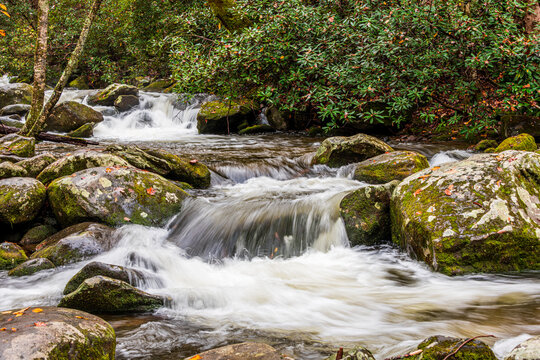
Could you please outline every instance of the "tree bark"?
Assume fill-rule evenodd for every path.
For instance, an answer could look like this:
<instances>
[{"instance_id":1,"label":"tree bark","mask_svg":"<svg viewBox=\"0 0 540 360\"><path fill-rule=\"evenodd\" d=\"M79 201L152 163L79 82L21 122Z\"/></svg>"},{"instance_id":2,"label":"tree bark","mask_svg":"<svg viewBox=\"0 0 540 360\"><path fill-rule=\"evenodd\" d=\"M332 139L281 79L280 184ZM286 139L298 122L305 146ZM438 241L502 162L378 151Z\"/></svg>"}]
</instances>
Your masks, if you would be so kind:
<instances>
[{"instance_id":1,"label":"tree bark","mask_svg":"<svg viewBox=\"0 0 540 360\"><path fill-rule=\"evenodd\" d=\"M33 87L32 106L28 116L27 117L27 122L32 122L40 113L43 107L46 82L47 54L48 30L49 0L39 0L38 7L38 21L34 65L34 78Z\"/></svg>"},{"instance_id":2,"label":"tree bark","mask_svg":"<svg viewBox=\"0 0 540 360\"><path fill-rule=\"evenodd\" d=\"M40 132L44 128L46 121L55 105L56 105L72 73L77 67L83 52L85 44L89 34L90 29L103 0L94 0L94 1L85 21L77 44L69 59L68 63L55 87L52 95L46 103L39 116L35 118L30 122L27 121L20 134L24 136L34 136Z\"/></svg>"}]
</instances>

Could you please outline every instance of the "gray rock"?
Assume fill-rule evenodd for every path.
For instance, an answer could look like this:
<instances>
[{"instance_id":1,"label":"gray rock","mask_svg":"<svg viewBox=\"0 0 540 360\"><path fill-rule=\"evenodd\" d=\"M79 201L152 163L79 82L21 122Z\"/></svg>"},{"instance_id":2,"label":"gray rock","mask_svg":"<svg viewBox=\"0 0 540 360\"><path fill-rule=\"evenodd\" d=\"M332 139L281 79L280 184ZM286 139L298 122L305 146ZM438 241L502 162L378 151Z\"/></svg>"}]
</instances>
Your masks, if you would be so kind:
<instances>
[{"instance_id":1,"label":"gray rock","mask_svg":"<svg viewBox=\"0 0 540 360\"><path fill-rule=\"evenodd\" d=\"M189 358L190 359L195 357L199 359L210 360L245 360L249 359L266 360L281 360L283 359L280 353L275 349L267 344L246 342L238 344L230 345L210 350L199 354Z\"/></svg>"},{"instance_id":2,"label":"gray rock","mask_svg":"<svg viewBox=\"0 0 540 360\"><path fill-rule=\"evenodd\" d=\"M94 95L89 97L88 102L89 104L94 105L113 106L118 97L128 95L139 96L139 90L135 87L130 85L120 84L113 84L105 89L100 91Z\"/></svg>"},{"instance_id":3,"label":"gray rock","mask_svg":"<svg viewBox=\"0 0 540 360\"><path fill-rule=\"evenodd\" d=\"M134 95L121 95L115 100L114 105L117 110L121 112L124 112L130 110L135 107L139 105L140 103L139 97Z\"/></svg>"},{"instance_id":4,"label":"gray rock","mask_svg":"<svg viewBox=\"0 0 540 360\"><path fill-rule=\"evenodd\" d=\"M31 105L25 104L15 104L13 105L9 105L1 109L0 114L0 116L19 115L25 116L30 110L31 109Z\"/></svg>"},{"instance_id":5,"label":"gray rock","mask_svg":"<svg viewBox=\"0 0 540 360\"><path fill-rule=\"evenodd\" d=\"M17 134L10 134L0 138L0 154L9 155L13 155L23 157L30 157L34 156L35 150L35 139L28 137L24 137Z\"/></svg>"},{"instance_id":6,"label":"gray rock","mask_svg":"<svg viewBox=\"0 0 540 360\"><path fill-rule=\"evenodd\" d=\"M4 85L0 87L0 109L1 109L9 105L18 104L31 104L33 89L31 85L22 83L13 83L15 84Z\"/></svg>"},{"instance_id":7,"label":"gray rock","mask_svg":"<svg viewBox=\"0 0 540 360\"><path fill-rule=\"evenodd\" d=\"M22 167L26 172L26 176L35 178L40 173L49 165L56 161L56 157L49 153L45 153L17 162L16 165Z\"/></svg>"},{"instance_id":8,"label":"gray rock","mask_svg":"<svg viewBox=\"0 0 540 360\"><path fill-rule=\"evenodd\" d=\"M10 276L19 277L24 276L28 276L40 271L55 268L55 265L49 260L45 258L39 258L35 259L32 259L24 262L19 265L13 269L9 271L8 275Z\"/></svg>"},{"instance_id":9,"label":"gray rock","mask_svg":"<svg viewBox=\"0 0 540 360\"><path fill-rule=\"evenodd\" d=\"M0 270L9 270L14 268L21 263L22 263L28 259L22 248L15 244L7 242L0 243Z\"/></svg>"},{"instance_id":10,"label":"gray rock","mask_svg":"<svg viewBox=\"0 0 540 360\"><path fill-rule=\"evenodd\" d=\"M96 124L102 122L104 119L101 113L85 105L73 101L69 101L60 104L54 108L46 124L45 131L68 132L73 131L88 123L92 123Z\"/></svg>"},{"instance_id":11,"label":"gray rock","mask_svg":"<svg viewBox=\"0 0 540 360\"><path fill-rule=\"evenodd\" d=\"M3 179L15 177L25 177L27 176L27 172L24 168L20 166L7 161L5 161L0 163L0 179Z\"/></svg>"},{"instance_id":12,"label":"gray rock","mask_svg":"<svg viewBox=\"0 0 540 360\"><path fill-rule=\"evenodd\" d=\"M507 356L504 360L536 360L540 359L540 336L536 336L529 339L515 347Z\"/></svg>"}]
</instances>

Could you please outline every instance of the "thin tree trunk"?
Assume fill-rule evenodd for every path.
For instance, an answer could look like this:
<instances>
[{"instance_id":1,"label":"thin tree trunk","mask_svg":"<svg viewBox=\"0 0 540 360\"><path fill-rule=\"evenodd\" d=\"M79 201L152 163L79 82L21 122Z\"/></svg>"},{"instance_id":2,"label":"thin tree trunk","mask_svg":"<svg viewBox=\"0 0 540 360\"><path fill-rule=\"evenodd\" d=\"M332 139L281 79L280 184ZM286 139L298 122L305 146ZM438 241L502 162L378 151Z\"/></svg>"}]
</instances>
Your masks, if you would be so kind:
<instances>
[{"instance_id":1,"label":"thin tree trunk","mask_svg":"<svg viewBox=\"0 0 540 360\"><path fill-rule=\"evenodd\" d=\"M47 53L48 31L49 0L39 0L38 7L38 28L36 42L34 66L34 78L33 87L32 106L28 116L26 121L32 123L33 119L39 116L44 104L44 96L46 84Z\"/></svg>"},{"instance_id":2,"label":"thin tree trunk","mask_svg":"<svg viewBox=\"0 0 540 360\"><path fill-rule=\"evenodd\" d=\"M94 0L91 8L88 14L83 27L77 44L70 58L66 67L54 89L52 96L49 99L38 117L33 119L31 123L27 122L19 134L26 136L34 136L43 129L52 110L57 103L72 73L77 67L84 49L85 44L88 37L91 26L95 18L103 0Z\"/></svg>"}]
</instances>

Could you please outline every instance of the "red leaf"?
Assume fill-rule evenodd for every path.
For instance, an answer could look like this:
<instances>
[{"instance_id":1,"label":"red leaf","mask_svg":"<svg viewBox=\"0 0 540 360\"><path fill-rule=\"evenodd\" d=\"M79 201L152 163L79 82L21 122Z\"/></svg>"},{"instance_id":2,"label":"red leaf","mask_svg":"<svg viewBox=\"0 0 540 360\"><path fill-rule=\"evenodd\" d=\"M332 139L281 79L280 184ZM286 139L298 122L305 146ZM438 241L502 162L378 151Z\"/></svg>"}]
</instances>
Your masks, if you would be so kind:
<instances>
[{"instance_id":1,"label":"red leaf","mask_svg":"<svg viewBox=\"0 0 540 360\"><path fill-rule=\"evenodd\" d=\"M154 195L156 193L155 189L154 189L151 187L146 190L149 195Z\"/></svg>"},{"instance_id":2,"label":"red leaf","mask_svg":"<svg viewBox=\"0 0 540 360\"><path fill-rule=\"evenodd\" d=\"M44 322L36 322L35 321L34 326L39 327L44 327L48 325Z\"/></svg>"}]
</instances>

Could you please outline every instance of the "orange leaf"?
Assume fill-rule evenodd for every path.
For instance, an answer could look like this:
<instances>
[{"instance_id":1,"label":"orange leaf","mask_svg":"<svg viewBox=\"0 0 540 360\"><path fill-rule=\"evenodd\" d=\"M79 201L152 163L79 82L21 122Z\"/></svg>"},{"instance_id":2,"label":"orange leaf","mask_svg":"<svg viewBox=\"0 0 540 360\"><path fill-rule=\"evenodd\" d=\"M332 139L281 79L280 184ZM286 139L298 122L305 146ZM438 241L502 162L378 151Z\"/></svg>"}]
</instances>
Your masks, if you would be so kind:
<instances>
[{"instance_id":1,"label":"orange leaf","mask_svg":"<svg viewBox=\"0 0 540 360\"><path fill-rule=\"evenodd\" d=\"M153 195L157 192L151 187L146 190L149 195Z\"/></svg>"},{"instance_id":2,"label":"orange leaf","mask_svg":"<svg viewBox=\"0 0 540 360\"><path fill-rule=\"evenodd\" d=\"M48 325L44 322L36 322L35 321L34 326L39 327L44 327Z\"/></svg>"},{"instance_id":3,"label":"orange leaf","mask_svg":"<svg viewBox=\"0 0 540 360\"><path fill-rule=\"evenodd\" d=\"M13 332L16 332L17 330L17 328L11 328L12 333Z\"/></svg>"},{"instance_id":4,"label":"orange leaf","mask_svg":"<svg viewBox=\"0 0 540 360\"><path fill-rule=\"evenodd\" d=\"M4 327L5 328L0 328L0 331L4 331L8 330Z\"/></svg>"},{"instance_id":5,"label":"orange leaf","mask_svg":"<svg viewBox=\"0 0 540 360\"><path fill-rule=\"evenodd\" d=\"M106 174L107 173L113 172L111 171L114 169L110 168L106 168L105 172L106 170Z\"/></svg>"},{"instance_id":6,"label":"orange leaf","mask_svg":"<svg viewBox=\"0 0 540 360\"><path fill-rule=\"evenodd\" d=\"M436 166L431 169L433 171L440 169L440 166Z\"/></svg>"},{"instance_id":7,"label":"orange leaf","mask_svg":"<svg viewBox=\"0 0 540 360\"><path fill-rule=\"evenodd\" d=\"M420 194L420 193L422 190L423 189L419 189L414 192L414 197L415 197Z\"/></svg>"},{"instance_id":8,"label":"orange leaf","mask_svg":"<svg viewBox=\"0 0 540 360\"><path fill-rule=\"evenodd\" d=\"M199 360L203 358L199 355L196 355L191 358L188 360Z\"/></svg>"},{"instance_id":9,"label":"orange leaf","mask_svg":"<svg viewBox=\"0 0 540 360\"><path fill-rule=\"evenodd\" d=\"M43 309L39 308L36 308L31 311L35 313L39 313L43 312Z\"/></svg>"},{"instance_id":10,"label":"orange leaf","mask_svg":"<svg viewBox=\"0 0 540 360\"><path fill-rule=\"evenodd\" d=\"M80 316L74 316L79 319L88 320L88 318Z\"/></svg>"}]
</instances>

